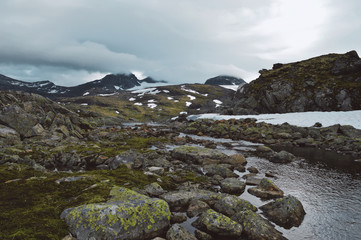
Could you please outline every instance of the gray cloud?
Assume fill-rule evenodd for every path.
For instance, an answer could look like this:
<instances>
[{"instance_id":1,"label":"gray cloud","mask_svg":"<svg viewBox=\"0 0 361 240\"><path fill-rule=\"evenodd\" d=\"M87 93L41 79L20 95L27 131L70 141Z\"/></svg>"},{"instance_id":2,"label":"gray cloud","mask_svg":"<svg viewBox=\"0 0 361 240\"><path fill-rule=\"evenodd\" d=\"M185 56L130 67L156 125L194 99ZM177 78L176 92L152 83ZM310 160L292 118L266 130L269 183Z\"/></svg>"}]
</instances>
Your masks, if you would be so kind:
<instances>
[{"instance_id":1,"label":"gray cloud","mask_svg":"<svg viewBox=\"0 0 361 240\"><path fill-rule=\"evenodd\" d=\"M0 26L0 73L31 81L48 79L62 85L75 85L107 73L113 73L138 71L156 78L176 82L203 82L208 78L220 74L230 74L251 80L255 78L259 69L271 67L272 63L294 61L331 52L341 52L360 49L360 22L357 17L361 6L358 0L350 0L346 3L333 0L265 0L251 1L229 0L225 1L207 0L111 0L107 1L85 0L69 0L57 1L35 0L30 2L18 0L5 0L0 2L0 12L2 19Z\"/></svg>"}]
</instances>

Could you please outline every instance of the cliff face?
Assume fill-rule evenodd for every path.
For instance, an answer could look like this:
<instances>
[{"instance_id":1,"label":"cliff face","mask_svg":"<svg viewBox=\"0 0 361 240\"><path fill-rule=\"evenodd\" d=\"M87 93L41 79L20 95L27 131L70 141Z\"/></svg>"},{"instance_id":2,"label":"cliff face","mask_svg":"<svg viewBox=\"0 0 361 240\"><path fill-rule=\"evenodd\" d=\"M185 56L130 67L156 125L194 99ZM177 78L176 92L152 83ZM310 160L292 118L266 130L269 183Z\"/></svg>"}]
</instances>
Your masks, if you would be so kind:
<instances>
[{"instance_id":1,"label":"cliff face","mask_svg":"<svg viewBox=\"0 0 361 240\"><path fill-rule=\"evenodd\" d=\"M355 50L344 54L330 54L321 56L298 62L286 64L275 64L271 70L261 70L259 78L246 85L235 94L235 103L233 111L235 114L254 113L275 113L311 111L341 111L361 109L361 60Z\"/></svg>"}]
</instances>

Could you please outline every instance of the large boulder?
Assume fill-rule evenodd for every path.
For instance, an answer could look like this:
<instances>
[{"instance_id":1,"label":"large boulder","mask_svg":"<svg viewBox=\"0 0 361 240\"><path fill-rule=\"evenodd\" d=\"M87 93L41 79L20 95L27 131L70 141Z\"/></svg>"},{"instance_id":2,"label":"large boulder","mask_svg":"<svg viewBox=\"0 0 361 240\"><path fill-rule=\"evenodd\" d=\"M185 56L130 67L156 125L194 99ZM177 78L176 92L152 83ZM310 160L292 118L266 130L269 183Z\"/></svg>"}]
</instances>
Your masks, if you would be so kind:
<instances>
[{"instance_id":1,"label":"large boulder","mask_svg":"<svg viewBox=\"0 0 361 240\"><path fill-rule=\"evenodd\" d=\"M268 199L281 197L284 195L283 191L276 186L272 181L266 178L263 178L258 186L251 188L248 189L248 192L253 195L254 195L263 199Z\"/></svg>"},{"instance_id":2,"label":"large boulder","mask_svg":"<svg viewBox=\"0 0 361 240\"><path fill-rule=\"evenodd\" d=\"M221 237L240 237L242 233L243 229L242 225L232 220L228 217L211 209L209 209L200 216L192 225L212 235L220 236Z\"/></svg>"},{"instance_id":3,"label":"large boulder","mask_svg":"<svg viewBox=\"0 0 361 240\"><path fill-rule=\"evenodd\" d=\"M260 207L266 217L277 224L287 229L288 229L294 226L299 227L302 222L306 213L301 202L295 197L289 195L287 197L275 200L267 204Z\"/></svg>"},{"instance_id":4,"label":"large boulder","mask_svg":"<svg viewBox=\"0 0 361 240\"><path fill-rule=\"evenodd\" d=\"M231 165L227 164L210 164L204 166L204 171L205 171L207 176L213 176L218 175L222 177L223 178L234 178L239 176L237 174L233 172L232 167Z\"/></svg>"},{"instance_id":5,"label":"large boulder","mask_svg":"<svg viewBox=\"0 0 361 240\"><path fill-rule=\"evenodd\" d=\"M229 158L224 154L216 150L212 149L199 147L191 146L182 146L176 148L172 150L171 156L176 159L187 162L197 164L202 164L206 161L209 162L209 158L215 162L219 162L224 159Z\"/></svg>"},{"instance_id":6,"label":"large boulder","mask_svg":"<svg viewBox=\"0 0 361 240\"><path fill-rule=\"evenodd\" d=\"M256 212L257 208L248 201L235 196L229 195L227 196L222 196L222 197L219 201L218 200L214 206L214 209L219 212L225 215L230 217L234 215L238 212L250 210Z\"/></svg>"},{"instance_id":7,"label":"large boulder","mask_svg":"<svg viewBox=\"0 0 361 240\"><path fill-rule=\"evenodd\" d=\"M302 112L309 111L341 111L361 109L361 60L354 50L345 54L330 54L321 56L298 62L286 64L274 64L273 69L269 70L261 70L258 78L237 91L235 98L235 105L233 110L234 114L251 112L264 113Z\"/></svg>"},{"instance_id":8,"label":"large boulder","mask_svg":"<svg viewBox=\"0 0 361 240\"><path fill-rule=\"evenodd\" d=\"M274 225L270 223L270 222L263 218L258 214L250 210L245 211L241 211L236 213L231 219L243 225L243 232L247 239L254 240L266 239L275 240L284 240L287 239L281 235L283 234L275 229Z\"/></svg>"},{"instance_id":9,"label":"large boulder","mask_svg":"<svg viewBox=\"0 0 361 240\"><path fill-rule=\"evenodd\" d=\"M91 239L127 239L131 240L152 238L163 234L169 227L171 213L168 204L163 200L155 198L150 198L125 188L114 187L111 192L112 197L108 202L104 203L90 204L64 210L61 216L68 225L71 232L75 236L80 240Z\"/></svg>"}]
</instances>

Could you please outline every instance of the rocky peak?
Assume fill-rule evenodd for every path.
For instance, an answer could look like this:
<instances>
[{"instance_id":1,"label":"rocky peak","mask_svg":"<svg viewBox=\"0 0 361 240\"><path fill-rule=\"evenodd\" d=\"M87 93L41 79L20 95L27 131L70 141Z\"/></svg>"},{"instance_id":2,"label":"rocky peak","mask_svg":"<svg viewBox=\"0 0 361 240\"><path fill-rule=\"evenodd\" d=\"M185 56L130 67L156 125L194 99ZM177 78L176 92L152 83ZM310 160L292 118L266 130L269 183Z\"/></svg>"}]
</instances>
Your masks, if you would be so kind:
<instances>
[{"instance_id":1,"label":"rocky peak","mask_svg":"<svg viewBox=\"0 0 361 240\"><path fill-rule=\"evenodd\" d=\"M355 50L344 54L329 54L294 63L284 64L278 63L273 65L273 68L269 70L264 69L260 70L260 77L248 84L238 91L235 97L236 103L234 110L235 113L265 113L288 112L317 111L327 111L348 110L361 109L361 60Z\"/></svg>"},{"instance_id":2,"label":"rocky peak","mask_svg":"<svg viewBox=\"0 0 361 240\"><path fill-rule=\"evenodd\" d=\"M239 85L245 83L245 82L243 79L230 76L221 75L219 76L206 80L205 84L214 85Z\"/></svg>"}]
</instances>

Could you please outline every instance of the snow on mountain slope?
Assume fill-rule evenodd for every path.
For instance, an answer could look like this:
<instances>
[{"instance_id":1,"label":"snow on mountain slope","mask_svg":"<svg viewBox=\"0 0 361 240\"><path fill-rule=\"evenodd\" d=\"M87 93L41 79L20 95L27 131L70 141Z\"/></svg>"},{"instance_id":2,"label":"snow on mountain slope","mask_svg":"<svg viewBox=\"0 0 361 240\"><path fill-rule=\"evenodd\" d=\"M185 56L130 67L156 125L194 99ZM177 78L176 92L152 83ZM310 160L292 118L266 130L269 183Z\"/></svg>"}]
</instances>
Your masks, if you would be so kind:
<instances>
[{"instance_id":1,"label":"snow on mountain slope","mask_svg":"<svg viewBox=\"0 0 361 240\"><path fill-rule=\"evenodd\" d=\"M350 125L358 129L361 129L361 110L356 111L318 112L298 112L294 113L272 114L248 115L228 115L210 114L192 115L187 118L191 120L202 119L212 119L216 120L229 119L233 119L256 118L260 122L264 122L272 124L281 124L286 122L292 125L303 127L311 127L317 122L321 123L323 127L325 127L337 124L346 125Z\"/></svg>"}]
</instances>

